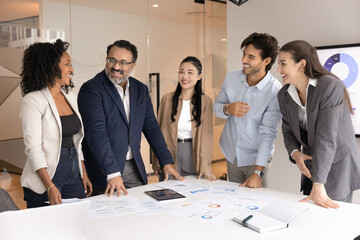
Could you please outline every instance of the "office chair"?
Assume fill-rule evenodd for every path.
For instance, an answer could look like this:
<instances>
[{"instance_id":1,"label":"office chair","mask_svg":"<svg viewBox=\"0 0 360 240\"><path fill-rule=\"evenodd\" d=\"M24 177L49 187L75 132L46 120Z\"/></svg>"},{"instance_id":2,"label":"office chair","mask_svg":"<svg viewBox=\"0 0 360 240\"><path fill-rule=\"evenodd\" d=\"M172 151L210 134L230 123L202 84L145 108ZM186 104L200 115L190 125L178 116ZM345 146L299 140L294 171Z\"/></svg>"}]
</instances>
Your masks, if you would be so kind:
<instances>
[{"instance_id":1,"label":"office chair","mask_svg":"<svg viewBox=\"0 0 360 240\"><path fill-rule=\"evenodd\" d=\"M0 189L0 213L5 211L18 210L18 207L17 207L8 193L8 192L1 188Z\"/></svg>"}]
</instances>

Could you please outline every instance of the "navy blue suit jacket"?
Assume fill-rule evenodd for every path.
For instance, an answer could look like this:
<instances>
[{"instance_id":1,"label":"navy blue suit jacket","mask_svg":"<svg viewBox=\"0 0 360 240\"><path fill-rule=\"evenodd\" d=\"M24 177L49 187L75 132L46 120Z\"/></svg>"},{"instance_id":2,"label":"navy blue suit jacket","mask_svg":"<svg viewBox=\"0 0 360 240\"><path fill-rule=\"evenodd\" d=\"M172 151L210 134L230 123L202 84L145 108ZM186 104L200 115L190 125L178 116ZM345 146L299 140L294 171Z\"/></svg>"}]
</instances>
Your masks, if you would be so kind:
<instances>
[{"instance_id":1,"label":"navy blue suit jacket","mask_svg":"<svg viewBox=\"0 0 360 240\"><path fill-rule=\"evenodd\" d=\"M83 150L87 171L95 189L101 190L105 190L107 185L106 175L117 172L123 173L125 164L129 144L130 145L137 167L144 183L147 184L147 177L145 167L140 153L141 133L143 132L151 147L160 162L161 166L173 163L173 159L169 151L157 121L154 115L153 109L147 86L134 78L129 77L130 86L129 90L130 94L130 121L128 122L122 101L118 92L113 83L109 80L104 71L102 71L93 78L82 85L78 97L78 105L83 121L85 133L85 137L83 143Z\"/></svg>"}]
</instances>

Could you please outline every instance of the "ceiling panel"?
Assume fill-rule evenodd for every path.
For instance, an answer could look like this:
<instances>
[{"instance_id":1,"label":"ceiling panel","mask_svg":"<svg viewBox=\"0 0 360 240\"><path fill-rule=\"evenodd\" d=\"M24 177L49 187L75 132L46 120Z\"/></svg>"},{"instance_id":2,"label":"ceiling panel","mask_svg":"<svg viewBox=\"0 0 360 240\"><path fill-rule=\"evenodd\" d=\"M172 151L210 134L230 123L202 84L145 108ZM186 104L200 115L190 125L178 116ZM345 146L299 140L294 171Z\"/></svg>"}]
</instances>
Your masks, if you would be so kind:
<instances>
[{"instance_id":1,"label":"ceiling panel","mask_svg":"<svg viewBox=\"0 0 360 240\"><path fill-rule=\"evenodd\" d=\"M22 0L0 0L0 23L17 19L25 18L39 15L39 5L38 1Z\"/></svg>"}]
</instances>

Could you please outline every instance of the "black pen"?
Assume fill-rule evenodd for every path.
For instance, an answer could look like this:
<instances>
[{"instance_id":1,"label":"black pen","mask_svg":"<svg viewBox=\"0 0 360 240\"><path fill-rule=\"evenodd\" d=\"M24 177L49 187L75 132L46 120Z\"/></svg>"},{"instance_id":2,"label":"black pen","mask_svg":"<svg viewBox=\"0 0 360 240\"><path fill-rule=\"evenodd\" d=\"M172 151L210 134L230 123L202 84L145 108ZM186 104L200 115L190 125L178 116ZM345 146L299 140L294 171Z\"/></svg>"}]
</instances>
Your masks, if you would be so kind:
<instances>
[{"instance_id":1,"label":"black pen","mask_svg":"<svg viewBox=\"0 0 360 240\"><path fill-rule=\"evenodd\" d=\"M244 227L248 227L247 221L251 219L253 216L254 215L250 215L244 219L243 220L241 223Z\"/></svg>"},{"instance_id":2,"label":"black pen","mask_svg":"<svg viewBox=\"0 0 360 240\"><path fill-rule=\"evenodd\" d=\"M248 216L242 220L238 219L240 218L234 217L233 220L234 221L244 226L244 227L248 227L247 221L248 222L252 217L253 219L253 215L250 215Z\"/></svg>"}]
</instances>

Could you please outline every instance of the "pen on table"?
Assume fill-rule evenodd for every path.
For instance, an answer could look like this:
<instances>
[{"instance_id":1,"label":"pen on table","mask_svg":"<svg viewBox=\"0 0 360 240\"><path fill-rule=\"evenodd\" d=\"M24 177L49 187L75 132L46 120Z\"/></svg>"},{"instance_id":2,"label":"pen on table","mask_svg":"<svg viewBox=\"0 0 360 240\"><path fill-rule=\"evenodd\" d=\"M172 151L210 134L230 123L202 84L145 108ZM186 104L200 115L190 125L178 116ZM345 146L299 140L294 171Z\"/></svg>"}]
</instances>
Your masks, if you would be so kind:
<instances>
[{"instance_id":1,"label":"pen on table","mask_svg":"<svg viewBox=\"0 0 360 240\"><path fill-rule=\"evenodd\" d=\"M247 221L249 221L253 216L254 215L250 215L244 219L243 220L241 224L245 227L248 227Z\"/></svg>"}]
</instances>

